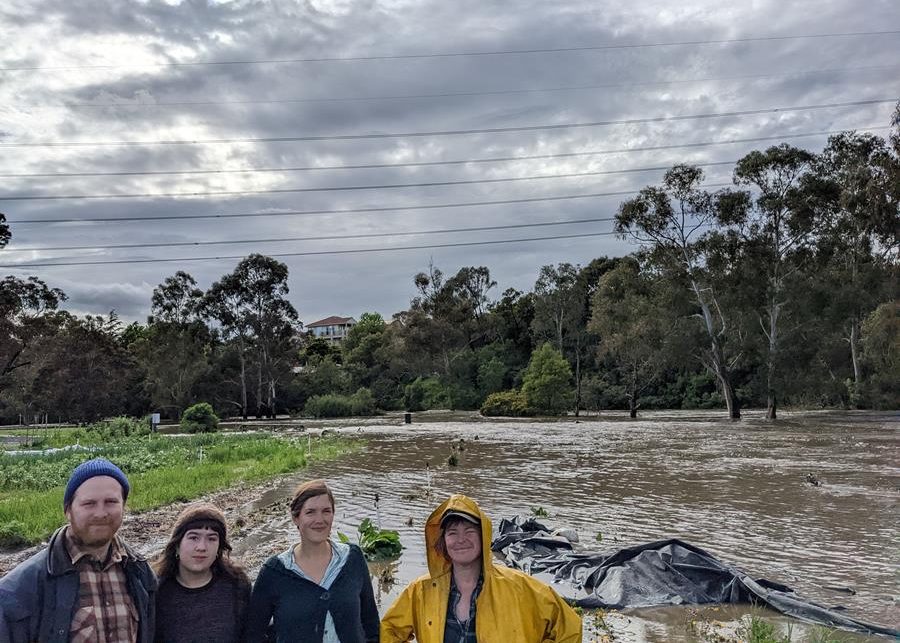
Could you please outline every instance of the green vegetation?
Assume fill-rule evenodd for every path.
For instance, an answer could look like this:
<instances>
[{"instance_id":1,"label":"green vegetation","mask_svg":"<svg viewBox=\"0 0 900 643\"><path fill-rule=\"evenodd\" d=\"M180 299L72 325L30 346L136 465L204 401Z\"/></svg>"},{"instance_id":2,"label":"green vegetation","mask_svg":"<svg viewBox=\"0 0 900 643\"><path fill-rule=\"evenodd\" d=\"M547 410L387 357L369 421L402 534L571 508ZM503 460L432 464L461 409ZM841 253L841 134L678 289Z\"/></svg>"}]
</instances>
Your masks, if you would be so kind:
<instances>
[{"instance_id":1,"label":"green vegetation","mask_svg":"<svg viewBox=\"0 0 900 643\"><path fill-rule=\"evenodd\" d=\"M790 627L785 635L778 634L776 626L754 615L752 615L743 619L738 630L738 635L743 642L750 643L791 643L792 640Z\"/></svg>"},{"instance_id":2,"label":"green vegetation","mask_svg":"<svg viewBox=\"0 0 900 643\"><path fill-rule=\"evenodd\" d=\"M550 344L546 343L535 351L523 377L522 392L526 399L529 406L544 412L558 414L567 410L571 406L573 393L571 386L571 370L563 355Z\"/></svg>"},{"instance_id":3,"label":"green vegetation","mask_svg":"<svg viewBox=\"0 0 900 643\"><path fill-rule=\"evenodd\" d=\"M379 561L397 558L401 554L403 547L400 541L399 532L392 530L379 530L369 518L365 518L358 527L358 543L368 561ZM339 540L345 543L350 543L349 539L345 534L338 532Z\"/></svg>"},{"instance_id":4,"label":"green vegetation","mask_svg":"<svg viewBox=\"0 0 900 643\"><path fill-rule=\"evenodd\" d=\"M531 514L536 517L545 518L550 517L549 513L546 509L541 506L532 506L531 509Z\"/></svg>"},{"instance_id":5,"label":"green vegetation","mask_svg":"<svg viewBox=\"0 0 900 643\"><path fill-rule=\"evenodd\" d=\"M688 612L687 629L697 640L707 643L846 643L849 639L842 632L822 626L815 627L801 637L794 637L792 625L788 625L783 634L777 625L764 619L760 615L753 613L743 616L735 627L722 619L719 606L710 608L690 608Z\"/></svg>"},{"instance_id":6,"label":"green vegetation","mask_svg":"<svg viewBox=\"0 0 900 643\"><path fill-rule=\"evenodd\" d=\"M214 432L218 430L219 419L215 413L211 405L205 402L201 402L193 405L187 408L182 415L181 422L181 429L189 433L207 433Z\"/></svg>"},{"instance_id":7,"label":"green vegetation","mask_svg":"<svg viewBox=\"0 0 900 643\"><path fill-rule=\"evenodd\" d=\"M141 511L192 498L242 482L254 482L300 469L310 461L333 458L354 448L354 444L344 439L329 437L314 441L311 455L306 455L306 439L288 439L267 435L200 434L191 436L164 436L128 437L105 443L99 442L87 450L68 450L37 457L0 455L0 534L8 545L16 540L32 543L40 541L65 521L62 511L62 497L65 484L73 468L91 457L104 456L120 466L129 477L132 487L128 502L129 509Z\"/></svg>"},{"instance_id":8,"label":"green vegetation","mask_svg":"<svg viewBox=\"0 0 900 643\"><path fill-rule=\"evenodd\" d=\"M360 388L353 395L349 396L334 394L318 395L309 399L304 408L304 415L316 418L327 418L375 415L376 409L375 400L370 390L365 388Z\"/></svg>"},{"instance_id":9,"label":"green vegetation","mask_svg":"<svg viewBox=\"0 0 900 643\"><path fill-rule=\"evenodd\" d=\"M524 395L521 391L511 390L509 391L503 391L489 394L482 405L480 411L482 415L494 417L496 416L519 417L523 417L535 415L536 411L530 408Z\"/></svg>"}]
</instances>

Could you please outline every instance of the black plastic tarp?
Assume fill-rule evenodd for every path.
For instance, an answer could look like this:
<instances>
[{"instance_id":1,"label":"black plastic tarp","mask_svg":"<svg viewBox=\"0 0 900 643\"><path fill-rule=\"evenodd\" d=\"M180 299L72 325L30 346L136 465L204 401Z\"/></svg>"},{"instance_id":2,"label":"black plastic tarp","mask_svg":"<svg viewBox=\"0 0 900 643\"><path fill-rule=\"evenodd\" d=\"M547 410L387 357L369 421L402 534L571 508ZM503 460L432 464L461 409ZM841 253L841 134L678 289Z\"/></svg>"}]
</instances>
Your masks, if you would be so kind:
<instances>
[{"instance_id":1,"label":"black plastic tarp","mask_svg":"<svg viewBox=\"0 0 900 643\"><path fill-rule=\"evenodd\" d=\"M838 608L828 608L803 599L787 586L763 579L754 579L698 547L677 539L662 540L604 552L576 551L565 535L556 535L534 518L524 519L517 517L501 520L498 537L492 542L492 549L502 554L508 564L531 574L552 576L555 589L574 604L586 608L624 609L668 605L689 605L743 603L763 604L786 615L808 622L862 633L900 637L900 630L858 620L840 612Z\"/></svg>"}]
</instances>

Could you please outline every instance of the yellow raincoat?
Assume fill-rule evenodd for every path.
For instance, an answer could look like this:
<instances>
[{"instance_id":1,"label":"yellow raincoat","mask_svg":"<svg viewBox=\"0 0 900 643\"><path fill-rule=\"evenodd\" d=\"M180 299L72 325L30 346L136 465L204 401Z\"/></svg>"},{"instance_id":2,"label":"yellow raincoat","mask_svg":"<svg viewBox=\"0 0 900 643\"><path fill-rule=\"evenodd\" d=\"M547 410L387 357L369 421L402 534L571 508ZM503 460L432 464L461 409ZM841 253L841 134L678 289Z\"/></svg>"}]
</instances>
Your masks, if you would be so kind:
<instances>
[{"instance_id":1,"label":"yellow raincoat","mask_svg":"<svg viewBox=\"0 0 900 643\"><path fill-rule=\"evenodd\" d=\"M380 643L406 643L414 638L419 643L443 643L451 579L451 564L433 548L441 535L440 520L445 511L451 509L479 516L481 520L482 540L483 584L476 603L476 635L479 643L580 643L582 639L581 617L548 586L520 571L494 564L490 548L492 531L490 520L472 499L462 495L454 495L433 512L426 523L425 535L429 573L412 582L383 616Z\"/></svg>"}]
</instances>

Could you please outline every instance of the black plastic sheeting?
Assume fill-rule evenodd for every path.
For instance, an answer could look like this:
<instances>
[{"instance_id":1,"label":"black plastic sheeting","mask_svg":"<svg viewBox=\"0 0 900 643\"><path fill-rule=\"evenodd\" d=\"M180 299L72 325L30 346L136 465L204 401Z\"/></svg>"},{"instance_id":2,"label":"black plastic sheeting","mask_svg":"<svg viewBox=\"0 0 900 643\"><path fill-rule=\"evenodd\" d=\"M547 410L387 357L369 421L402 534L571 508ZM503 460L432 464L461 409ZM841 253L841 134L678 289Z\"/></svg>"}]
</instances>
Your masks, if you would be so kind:
<instances>
[{"instance_id":1,"label":"black plastic sheeting","mask_svg":"<svg viewBox=\"0 0 900 643\"><path fill-rule=\"evenodd\" d=\"M555 535L543 524L532 518L517 517L500 521L498 537L492 542L492 549L504 555L507 564L533 575L550 574L557 591L573 604L586 608L624 609L668 605L689 605L743 603L761 604L802 621L861 633L900 637L900 630L858 620L841 613L839 608L827 608L801 598L789 587L763 579L754 579L738 569L721 561L698 547L677 539L663 540L605 552L577 552L564 535Z\"/></svg>"}]
</instances>

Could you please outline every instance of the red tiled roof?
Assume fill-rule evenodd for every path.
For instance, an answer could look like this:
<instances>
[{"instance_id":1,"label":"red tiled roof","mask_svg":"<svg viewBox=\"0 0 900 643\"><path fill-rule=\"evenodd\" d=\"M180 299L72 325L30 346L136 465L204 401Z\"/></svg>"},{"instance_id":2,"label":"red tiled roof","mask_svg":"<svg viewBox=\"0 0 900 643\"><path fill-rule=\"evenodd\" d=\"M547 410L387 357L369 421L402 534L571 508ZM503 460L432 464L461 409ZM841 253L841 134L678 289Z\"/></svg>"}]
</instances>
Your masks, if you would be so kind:
<instances>
[{"instance_id":1,"label":"red tiled roof","mask_svg":"<svg viewBox=\"0 0 900 643\"><path fill-rule=\"evenodd\" d=\"M341 325L355 323L355 320L351 317L330 316L326 318L306 325L306 328L309 328L322 326Z\"/></svg>"}]
</instances>

